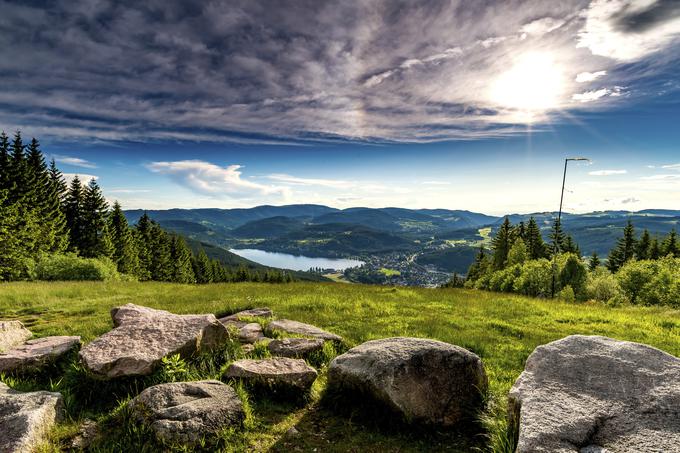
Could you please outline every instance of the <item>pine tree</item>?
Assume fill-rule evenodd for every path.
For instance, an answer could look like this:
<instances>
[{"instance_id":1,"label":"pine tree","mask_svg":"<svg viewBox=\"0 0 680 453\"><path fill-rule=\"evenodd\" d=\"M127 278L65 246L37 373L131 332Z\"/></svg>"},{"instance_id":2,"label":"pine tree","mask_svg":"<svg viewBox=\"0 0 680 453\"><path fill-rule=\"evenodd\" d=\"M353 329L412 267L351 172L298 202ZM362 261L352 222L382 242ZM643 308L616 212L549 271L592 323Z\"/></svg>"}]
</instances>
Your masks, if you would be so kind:
<instances>
[{"instance_id":1,"label":"pine tree","mask_svg":"<svg viewBox=\"0 0 680 453\"><path fill-rule=\"evenodd\" d=\"M523 221L520 221L518 225L515 229L515 236L518 237L524 241L526 238L526 229L525 225Z\"/></svg>"},{"instance_id":2,"label":"pine tree","mask_svg":"<svg viewBox=\"0 0 680 453\"><path fill-rule=\"evenodd\" d=\"M678 243L676 230L673 228L664 240L661 249L663 256L667 256L670 255L674 257L680 257L680 246Z\"/></svg>"},{"instance_id":3,"label":"pine tree","mask_svg":"<svg viewBox=\"0 0 680 453\"><path fill-rule=\"evenodd\" d=\"M138 253L139 269L138 275L139 279L143 281L151 279L152 255L151 257L150 238L151 228L152 222L147 213L145 212L138 221L133 231L133 235Z\"/></svg>"},{"instance_id":4,"label":"pine tree","mask_svg":"<svg viewBox=\"0 0 680 453\"><path fill-rule=\"evenodd\" d=\"M565 238L565 242L563 248L560 252L567 253L572 253L578 256L582 256L581 255L580 249L578 245L573 239L571 235L566 235Z\"/></svg>"},{"instance_id":5,"label":"pine tree","mask_svg":"<svg viewBox=\"0 0 680 453\"><path fill-rule=\"evenodd\" d=\"M170 254L170 242L167 233L163 231L159 224L152 220L147 244L150 251L151 261L149 270L152 281L170 281L171 277Z\"/></svg>"},{"instance_id":6,"label":"pine tree","mask_svg":"<svg viewBox=\"0 0 680 453\"><path fill-rule=\"evenodd\" d=\"M466 278L467 281L473 282L485 274L488 268L489 264L483 245L481 245L478 254L476 255L475 260L470 266L467 273Z\"/></svg>"},{"instance_id":7,"label":"pine tree","mask_svg":"<svg viewBox=\"0 0 680 453\"><path fill-rule=\"evenodd\" d=\"M172 271L170 277L171 281L181 283L195 283L195 277L192 265L192 255L183 238L172 234L170 242L170 263L172 267Z\"/></svg>"},{"instance_id":8,"label":"pine tree","mask_svg":"<svg viewBox=\"0 0 680 453\"><path fill-rule=\"evenodd\" d=\"M598 254L594 251L589 261L589 271L593 272L594 271L599 267L601 263Z\"/></svg>"},{"instance_id":9,"label":"pine tree","mask_svg":"<svg viewBox=\"0 0 680 453\"><path fill-rule=\"evenodd\" d=\"M17 219L15 233L25 258L32 258L36 256L37 243L39 239L40 220L36 209L35 188L35 182L26 160L25 149L20 132L16 132L10 147L7 177L8 185L5 204L15 206Z\"/></svg>"},{"instance_id":10,"label":"pine tree","mask_svg":"<svg viewBox=\"0 0 680 453\"><path fill-rule=\"evenodd\" d=\"M540 230L533 216L531 217L527 226L525 235L526 237L525 241L527 248L528 259L533 260L543 258L548 255Z\"/></svg>"},{"instance_id":11,"label":"pine tree","mask_svg":"<svg viewBox=\"0 0 680 453\"><path fill-rule=\"evenodd\" d=\"M636 242L634 228L632 222L629 220L623 231L623 237L618 240L617 245L609 254L607 266L611 272L615 272L628 261L634 259L635 257Z\"/></svg>"},{"instance_id":12,"label":"pine tree","mask_svg":"<svg viewBox=\"0 0 680 453\"><path fill-rule=\"evenodd\" d=\"M112 260L116 263L118 271L125 274L136 276L139 274L139 259L135 241L125 216L118 201L115 201L112 211L109 218L109 232L113 248Z\"/></svg>"},{"instance_id":13,"label":"pine tree","mask_svg":"<svg viewBox=\"0 0 680 453\"><path fill-rule=\"evenodd\" d=\"M36 245L39 252L60 252L66 248L68 241L66 230L66 221L62 210L59 189L53 185L46 163L40 150L38 142L34 137L28 147L27 163L31 178L35 186L35 208L37 216L40 220Z\"/></svg>"},{"instance_id":14,"label":"pine tree","mask_svg":"<svg viewBox=\"0 0 680 453\"><path fill-rule=\"evenodd\" d=\"M645 260L650 259L651 236L649 232L646 228L642 234L637 244L635 253L638 260Z\"/></svg>"},{"instance_id":15,"label":"pine tree","mask_svg":"<svg viewBox=\"0 0 680 453\"><path fill-rule=\"evenodd\" d=\"M50 164L48 170L49 178L54 190L57 194L62 205L65 202L68 191L68 187L66 183L63 175L61 171L57 168L55 160L51 158Z\"/></svg>"},{"instance_id":16,"label":"pine tree","mask_svg":"<svg viewBox=\"0 0 680 453\"><path fill-rule=\"evenodd\" d=\"M555 219L552 230L550 235L552 254L558 254L564 251L566 244L566 237L562 229L561 222L559 219Z\"/></svg>"},{"instance_id":17,"label":"pine tree","mask_svg":"<svg viewBox=\"0 0 680 453\"><path fill-rule=\"evenodd\" d=\"M23 264L25 256L25 249L21 241L21 236L17 234L20 221L18 215L17 204L11 204L7 202L8 192L6 189L0 189L0 280L12 280L21 277L23 273Z\"/></svg>"},{"instance_id":18,"label":"pine tree","mask_svg":"<svg viewBox=\"0 0 680 453\"><path fill-rule=\"evenodd\" d=\"M507 215L492 242L493 254L492 260L494 269L497 270L503 269L506 265L509 251L512 244L512 226Z\"/></svg>"},{"instance_id":19,"label":"pine tree","mask_svg":"<svg viewBox=\"0 0 680 453\"><path fill-rule=\"evenodd\" d=\"M82 235L79 250L81 255L85 257L111 257L113 253L113 246L109 235L108 224L108 204L101 191L101 190L95 179L91 179L84 191L82 206Z\"/></svg>"},{"instance_id":20,"label":"pine tree","mask_svg":"<svg viewBox=\"0 0 680 453\"><path fill-rule=\"evenodd\" d=\"M212 265L204 250L201 248L194 258L193 263L193 268L197 283L211 283L213 280L212 269Z\"/></svg>"},{"instance_id":21,"label":"pine tree","mask_svg":"<svg viewBox=\"0 0 680 453\"><path fill-rule=\"evenodd\" d=\"M11 170L10 161L10 148L9 139L4 130L0 135L0 190L10 190L10 174ZM7 199L9 193L5 192L3 198L8 205L9 203Z\"/></svg>"},{"instance_id":22,"label":"pine tree","mask_svg":"<svg viewBox=\"0 0 680 453\"><path fill-rule=\"evenodd\" d=\"M649 251L649 259L654 260L658 260L661 256L661 250L658 239L655 236L651 241Z\"/></svg>"},{"instance_id":23,"label":"pine tree","mask_svg":"<svg viewBox=\"0 0 680 453\"><path fill-rule=\"evenodd\" d=\"M82 247L83 225L83 203L84 197L82 184L77 174L71 182L65 199L63 208L65 213L66 223L69 233L69 250L76 252Z\"/></svg>"}]
</instances>

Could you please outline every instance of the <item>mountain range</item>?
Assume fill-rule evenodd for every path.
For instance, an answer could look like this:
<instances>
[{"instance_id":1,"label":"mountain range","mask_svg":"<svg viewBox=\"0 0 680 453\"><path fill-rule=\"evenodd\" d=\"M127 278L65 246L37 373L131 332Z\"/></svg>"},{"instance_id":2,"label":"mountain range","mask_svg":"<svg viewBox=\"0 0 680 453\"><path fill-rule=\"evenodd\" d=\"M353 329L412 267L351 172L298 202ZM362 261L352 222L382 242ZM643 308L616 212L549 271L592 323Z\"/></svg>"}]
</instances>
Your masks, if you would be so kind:
<instances>
[{"instance_id":1,"label":"mountain range","mask_svg":"<svg viewBox=\"0 0 680 453\"><path fill-rule=\"evenodd\" d=\"M252 248L310 256L333 257L369 257L377 255L400 253L413 255L415 261L434 266L442 271L464 273L473 257L476 249L482 244L488 244L491 237L505 216L495 216L463 210L386 208L357 208L338 209L320 205L302 204L303 205L262 206L246 209L189 209L147 210L148 214L165 228L194 240L227 249ZM648 229L652 235L661 236L680 225L680 210L649 209L640 211L604 211L581 214L563 213L563 229L577 241L584 255L594 252L605 256L614 245L627 221L631 220L638 230ZM514 224L535 217L546 240L557 212L542 212L530 214L508 214L509 219ZM141 210L130 210L125 212L130 222L134 222L145 212Z\"/></svg>"}]
</instances>

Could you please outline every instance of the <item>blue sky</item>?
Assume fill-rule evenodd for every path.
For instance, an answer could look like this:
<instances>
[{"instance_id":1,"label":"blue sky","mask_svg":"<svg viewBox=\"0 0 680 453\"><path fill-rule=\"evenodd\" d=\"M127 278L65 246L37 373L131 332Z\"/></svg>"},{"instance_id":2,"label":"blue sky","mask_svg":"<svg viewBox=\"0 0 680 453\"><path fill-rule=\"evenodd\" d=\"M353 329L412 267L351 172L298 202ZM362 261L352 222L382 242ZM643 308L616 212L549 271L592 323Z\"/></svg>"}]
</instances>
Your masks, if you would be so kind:
<instances>
[{"instance_id":1,"label":"blue sky","mask_svg":"<svg viewBox=\"0 0 680 453\"><path fill-rule=\"evenodd\" d=\"M4 57L0 62L0 129L37 136L65 173L97 177L110 200L117 199L127 208L247 207L262 204L317 203L340 207L356 206L466 209L494 214L556 210L564 157L576 155L588 156L593 162L569 167L565 209L577 212L608 209L680 208L680 6L669 0L608 0L468 2L437 0L417 3L376 2L278 2L275 7L252 1L213 2L203 5L178 0L140 4L103 0L95 2L1 2L0 35Z\"/></svg>"}]
</instances>

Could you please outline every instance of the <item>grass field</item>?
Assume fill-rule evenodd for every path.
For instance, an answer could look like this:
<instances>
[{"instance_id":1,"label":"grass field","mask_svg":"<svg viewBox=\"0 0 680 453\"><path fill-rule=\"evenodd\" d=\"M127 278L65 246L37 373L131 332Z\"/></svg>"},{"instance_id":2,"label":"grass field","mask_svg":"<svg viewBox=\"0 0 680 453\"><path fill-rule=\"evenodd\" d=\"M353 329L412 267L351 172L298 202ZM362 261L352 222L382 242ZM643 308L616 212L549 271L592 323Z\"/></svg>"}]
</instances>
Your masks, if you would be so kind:
<instances>
[{"instance_id":1,"label":"grass field","mask_svg":"<svg viewBox=\"0 0 680 453\"><path fill-rule=\"evenodd\" d=\"M374 286L302 283L283 285L253 284L220 284L200 286L154 283L13 283L0 285L0 318L20 320L38 336L55 335L81 335L86 343L111 328L109 308L130 302L180 313L221 313L249 307L270 306L277 316L312 323L343 336L348 347L372 339L396 336L411 336L433 338L462 346L478 354L484 361L490 382L490 398L482 418L486 429L470 443L456 433L418 432L380 428L365 420L336 415L318 402L323 390L324 370L311 398L304 407L274 402L251 396L253 418L243 433L236 433L221 447L225 450L282 451L428 451L503 451L507 392L522 370L526 359L535 347L571 334L597 334L649 344L680 357L680 311L663 308L629 307L612 308L597 304L572 304L470 290L395 288ZM101 410L92 409L69 413L72 418L52 433L52 443L44 448L55 450L64 445L76 429L78 418L86 416L111 421L111 409ZM98 446L103 450L115 450L130 433L122 428L109 431L110 440ZM31 383L8 379L10 385L29 388ZM295 437L284 433L293 425L300 432Z\"/></svg>"}]
</instances>

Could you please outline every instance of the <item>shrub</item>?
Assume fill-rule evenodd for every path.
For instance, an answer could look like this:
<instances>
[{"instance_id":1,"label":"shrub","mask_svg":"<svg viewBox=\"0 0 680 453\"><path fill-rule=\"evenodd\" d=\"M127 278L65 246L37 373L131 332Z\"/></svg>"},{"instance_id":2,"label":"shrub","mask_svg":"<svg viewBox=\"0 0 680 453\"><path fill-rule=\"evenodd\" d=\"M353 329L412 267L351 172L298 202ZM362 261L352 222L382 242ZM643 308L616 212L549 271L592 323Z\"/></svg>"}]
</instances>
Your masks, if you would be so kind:
<instances>
[{"instance_id":1,"label":"shrub","mask_svg":"<svg viewBox=\"0 0 680 453\"><path fill-rule=\"evenodd\" d=\"M563 288L569 286L572 288L574 295L580 299L584 298L588 272L586 267L578 255L571 253L561 255L558 259L559 273L559 286Z\"/></svg>"},{"instance_id":2,"label":"shrub","mask_svg":"<svg viewBox=\"0 0 680 453\"><path fill-rule=\"evenodd\" d=\"M501 292L513 292L514 282L521 273L522 265L515 265L492 273L489 282L489 290Z\"/></svg>"},{"instance_id":3,"label":"shrub","mask_svg":"<svg viewBox=\"0 0 680 453\"><path fill-rule=\"evenodd\" d=\"M570 285L566 285L557 295L558 299L562 300L563 301L572 303L576 301L575 293L573 289Z\"/></svg>"},{"instance_id":4,"label":"shrub","mask_svg":"<svg viewBox=\"0 0 680 453\"><path fill-rule=\"evenodd\" d=\"M121 276L118 272L115 264L109 258L82 258L72 254L54 254L41 256L35 267L35 278L39 280L97 280L101 281L110 280L121 280Z\"/></svg>"},{"instance_id":5,"label":"shrub","mask_svg":"<svg viewBox=\"0 0 680 453\"><path fill-rule=\"evenodd\" d=\"M585 290L585 294L588 299L591 299L606 302L612 301L616 302L620 301L623 295L617 279L610 271L603 267L599 267L588 275Z\"/></svg>"},{"instance_id":6,"label":"shrub","mask_svg":"<svg viewBox=\"0 0 680 453\"><path fill-rule=\"evenodd\" d=\"M538 296L545 297L550 296L552 285L552 262L544 258L543 259L527 261L521 267L520 273L513 286L514 291L531 296Z\"/></svg>"},{"instance_id":7,"label":"shrub","mask_svg":"<svg viewBox=\"0 0 680 453\"><path fill-rule=\"evenodd\" d=\"M660 260L653 261L648 260L628 262L617 272L616 277L627 300L634 304L649 305L667 305L680 307L680 259L669 256Z\"/></svg>"}]
</instances>

